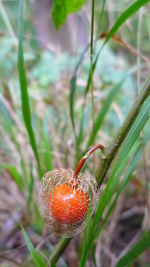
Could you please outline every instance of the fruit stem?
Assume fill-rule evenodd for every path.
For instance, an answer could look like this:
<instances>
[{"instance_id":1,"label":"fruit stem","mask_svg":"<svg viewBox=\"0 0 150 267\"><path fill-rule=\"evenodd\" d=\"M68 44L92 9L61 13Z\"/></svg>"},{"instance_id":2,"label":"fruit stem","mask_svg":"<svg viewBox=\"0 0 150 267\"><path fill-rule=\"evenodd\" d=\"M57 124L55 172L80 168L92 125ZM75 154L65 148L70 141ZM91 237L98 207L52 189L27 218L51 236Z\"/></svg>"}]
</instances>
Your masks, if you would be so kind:
<instances>
[{"instance_id":1,"label":"fruit stem","mask_svg":"<svg viewBox=\"0 0 150 267\"><path fill-rule=\"evenodd\" d=\"M95 150L100 149L103 151L104 147L102 144L100 144L93 146L80 160L78 163L76 168L74 172L73 178L77 179L79 173L84 164L87 159Z\"/></svg>"}]
</instances>

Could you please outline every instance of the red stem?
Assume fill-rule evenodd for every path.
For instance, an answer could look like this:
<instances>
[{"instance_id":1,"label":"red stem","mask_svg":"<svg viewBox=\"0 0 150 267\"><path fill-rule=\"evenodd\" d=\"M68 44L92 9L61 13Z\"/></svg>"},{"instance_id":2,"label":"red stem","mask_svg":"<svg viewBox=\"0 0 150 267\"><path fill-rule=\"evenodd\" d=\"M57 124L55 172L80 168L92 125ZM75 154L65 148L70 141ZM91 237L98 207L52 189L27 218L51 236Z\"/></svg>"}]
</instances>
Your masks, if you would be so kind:
<instances>
[{"instance_id":1,"label":"red stem","mask_svg":"<svg viewBox=\"0 0 150 267\"><path fill-rule=\"evenodd\" d=\"M104 147L103 145L99 144L94 146L80 159L80 161L78 163L76 168L74 172L73 178L77 179L78 175L78 174L83 166L86 160L95 150L100 149L103 151Z\"/></svg>"}]
</instances>

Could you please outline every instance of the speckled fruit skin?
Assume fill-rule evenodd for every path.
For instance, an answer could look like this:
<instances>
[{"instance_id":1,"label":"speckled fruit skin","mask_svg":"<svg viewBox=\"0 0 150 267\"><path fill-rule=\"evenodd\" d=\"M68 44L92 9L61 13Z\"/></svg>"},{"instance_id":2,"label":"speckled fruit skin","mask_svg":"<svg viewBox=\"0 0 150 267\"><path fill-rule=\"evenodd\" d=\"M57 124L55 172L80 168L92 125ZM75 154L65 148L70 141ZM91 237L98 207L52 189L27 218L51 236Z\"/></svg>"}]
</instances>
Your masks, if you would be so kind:
<instances>
[{"instance_id":1,"label":"speckled fruit skin","mask_svg":"<svg viewBox=\"0 0 150 267\"><path fill-rule=\"evenodd\" d=\"M88 210L89 202L88 195L81 189L75 189L73 188L69 185L65 183L58 185L54 190L53 195L52 197L50 193L49 200L50 203L51 201L51 209L52 215L56 222L60 223L61 224L74 224L80 221L82 221L86 215Z\"/></svg>"}]
</instances>

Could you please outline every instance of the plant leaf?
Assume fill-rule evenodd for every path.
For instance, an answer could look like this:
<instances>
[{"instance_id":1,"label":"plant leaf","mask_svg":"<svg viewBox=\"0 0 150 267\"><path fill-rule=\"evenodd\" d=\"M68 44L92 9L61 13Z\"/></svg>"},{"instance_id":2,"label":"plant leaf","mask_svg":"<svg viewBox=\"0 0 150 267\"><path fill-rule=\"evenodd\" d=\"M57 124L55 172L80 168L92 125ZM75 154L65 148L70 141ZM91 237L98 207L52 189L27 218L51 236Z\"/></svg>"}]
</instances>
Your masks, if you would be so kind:
<instances>
[{"instance_id":1,"label":"plant leaf","mask_svg":"<svg viewBox=\"0 0 150 267\"><path fill-rule=\"evenodd\" d=\"M77 142L77 140L75 129L74 114L74 97L76 88L77 74L78 71L82 63L84 56L87 51L89 47L89 43L82 52L80 56L78 61L77 62L72 78L70 82L70 90L69 101L70 115L73 131Z\"/></svg>"},{"instance_id":2,"label":"plant leaf","mask_svg":"<svg viewBox=\"0 0 150 267\"><path fill-rule=\"evenodd\" d=\"M22 0L20 0L19 19L18 23L19 31L19 39L18 58L18 68L19 80L20 84L21 96L22 112L24 121L28 134L31 146L33 150L37 163L39 174L41 177L43 174L41 167L37 147L36 142L34 134L32 127L31 119L31 115L29 101L28 91L27 86L27 82L24 65L23 46L23 5L24 1Z\"/></svg>"},{"instance_id":3,"label":"plant leaf","mask_svg":"<svg viewBox=\"0 0 150 267\"><path fill-rule=\"evenodd\" d=\"M42 150L41 155L42 160L43 158L44 167L44 171L46 172L52 170L52 146L51 137L48 131L48 126L47 128L48 122L46 119L41 125L40 123L41 129L42 139L40 145L40 149Z\"/></svg>"},{"instance_id":4,"label":"plant leaf","mask_svg":"<svg viewBox=\"0 0 150 267\"><path fill-rule=\"evenodd\" d=\"M10 173L17 185L22 192L24 188L23 182L21 176L15 167L16 166L14 166L10 164L0 164L0 171L7 169Z\"/></svg>"},{"instance_id":5,"label":"plant leaf","mask_svg":"<svg viewBox=\"0 0 150 267\"><path fill-rule=\"evenodd\" d=\"M114 168L111 171L109 179L105 188L98 203L96 211L90 231L86 252L86 254L82 263L83 265L81 266L85 266L90 249L94 241L97 236L99 225L98 227L99 222L108 203L110 202L113 195L116 189L118 184L119 178L123 172L126 166L128 161L134 152L135 152L136 146L132 147L137 139L141 131L148 120L149 119L150 109L150 96L149 96L144 103L132 127L129 132L127 137L123 145L117 161Z\"/></svg>"},{"instance_id":6,"label":"plant leaf","mask_svg":"<svg viewBox=\"0 0 150 267\"><path fill-rule=\"evenodd\" d=\"M54 0L52 11L52 18L55 25L56 29L58 29L65 23L67 16L71 13L78 12L81 8L85 2L85 0L71 0L73 1L67 0Z\"/></svg>"},{"instance_id":7,"label":"plant leaf","mask_svg":"<svg viewBox=\"0 0 150 267\"><path fill-rule=\"evenodd\" d=\"M106 44L117 31L124 23L125 21L135 13L143 6L147 4L150 0L137 0L137 1L127 8L119 17L113 26L110 30L102 46L96 56L95 59L93 66L93 75L99 58L99 57L102 51L102 50ZM90 74L90 70L89 72L88 79L85 92L85 96L88 93L90 86L91 79Z\"/></svg>"},{"instance_id":8,"label":"plant leaf","mask_svg":"<svg viewBox=\"0 0 150 267\"><path fill-rule=\"evenodd\" d=\"M33 196L34 182L33 170L32 159L30 159L30 181L28 183L28 191L29 195L28 193L28 200L27 202L28 210L32 201Z\"/></svg>"},{"instance_id":9,"label":"plant leaf","mask_svg":"<svg viewBox=\"0 0 150 267\"><path fill-rule=\"evenodd\" d=\"M117 31L124 23L129 17L133 16L133 14L137 12L141 7L147 4L150 0L137 0L137 1L127 8L119 17L113 26L110 30L104 42L104 43L101 48L100 51L100 53L105 45Z\"/></svg>"},{"instance_id":10,"label":"plant leaf","mask_svg":"<svg viewBox=\"0 0 150 267\"><path fill-rule=\"evenodd\" d=\"M116 176L117 172L119 172L123 165L123 162L125 162L127 157L129 156L130 159L130 154L128 153L132 153L132 151L130 152L131 149L133 145L137 139L141 131L148 120L149 119L150 107L150 97L148 97L142 107L140 112L131 129L130 130L128 135L122 147L121 151L119 155L118 160L115 165L115 166L111 172L107 185L101 197L100 203L101 202L96 214L98 215L94 217L93 223L93 227L94 227L97 225L105 208L107 204L107 200L110 201L111 192L115 190L114 183L114 177ZM100 205L102 208L102 210L101 211ZM122 171L120 174L121 175ZM104 200L103 198L104 196ZM94 232L94 228L93 229Z\"/></svg>"},{"instance_id":11,"label":"plant leaf","mask_svg":"<svg viewBox=\"0 0 150 267\"><path fill-rule=\"evenodd\" d=\"M84 238L83 247L81 255L80 263L83 263L81 262L85 259L84 258L86 251L86 247L88 239L90 226L90 222L92 209L91 202L88 209L88 212L86 220L86 227L84 233ZM82 266L81 264L80 267Z\"/></svg>"},{"instance_id":12,"label":"plant leaf","mask_svg":"<svg viewBox=\"0 0 150 267\"><path fill-rule=\"evenodd\" d=\"M29 251L35 264L35 266L40 267L47 267L47 265L41 256L35 249L33 246L31 241L29 237L23 227L21 227L22 229L22 233L23 231L25 241L27 245Z\"/></svg>"},{"instance_id":13,"label":"plant leaf","mask_svg":"<svg viewBox=\"0 0 150 267\"><path fill-rule=\"evenodd\" d=\"M93 131L91 132L88 142L87 148L91 146L93 142L93 138L94 140L96 136L104 121L106 115L113 100L116 94L121 87L121 86L123 83L123 81L121 81L121 82L117 84L111 89L109 94L106 99L102 107L99 112L95 121L94 134Z\"/></svg>"},{"instance_id":14,"label":"plant leaf","mask_svg":"<svg viewBox=\"0 0 150 267\"><path fill-rule=\"evenodd\" d=\"M103 221L103 222L97 232L97 235L101 232L110 215L114 209L118 199L121 193L124 189L132 177L133 172L137 165L140 159L142 152L141 147L142 143L140 142L138 142L137 145L137 149L134 155L130 165L122 181L117 191L116 195L111 204ZM150 136L150 133L147 133L145 137L145 140L144 145L146 145L149 140Z\"/></svg>"},{"instance_id":15,"label":"plant leaf","mask_svg":"<svg viewBox=\"0 0 150 267\"><path fill-rule=\"evenodd\" d=\"M128 264L132 263L134 259L138 257L141 254L147 249L150 247L150 235L149 233L145 231L142 236L140 240L123 256L118 262L115 266L115 267L119 267L126 266Z\"/></svg>"}]
</instances>

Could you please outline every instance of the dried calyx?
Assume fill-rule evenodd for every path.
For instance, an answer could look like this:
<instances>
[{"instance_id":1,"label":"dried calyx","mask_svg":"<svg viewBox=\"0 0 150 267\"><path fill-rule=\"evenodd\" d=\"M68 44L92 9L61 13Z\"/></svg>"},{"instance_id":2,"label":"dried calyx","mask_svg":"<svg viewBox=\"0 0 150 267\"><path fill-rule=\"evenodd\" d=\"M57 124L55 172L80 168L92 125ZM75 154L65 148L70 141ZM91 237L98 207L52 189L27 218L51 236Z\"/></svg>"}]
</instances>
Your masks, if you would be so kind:
<instances>
[{"instance_id":1,"label":"dried calyx","mask_svg":"<svg viewBox=\"0 0 150 267\"><path fill-rule=\"evenodd\" d=\"M105 148L99 144L88 151L82 159L79 162L74 172L70 169L55 169L45 174L41 181L40 192L39 196L38 201L39 208L42 216L47 222L50 226L52 230L65 236L66 237L71 237L77 234L83 230L85 226L86 222L86 218L88 211L89 206L91 203L92 210L93 212L98 198L97 187L97 183L95 177L87 175L80 173L81 168L86 160L95 150L99 148L102 150Z\"/></svg>"}]
</instances>

